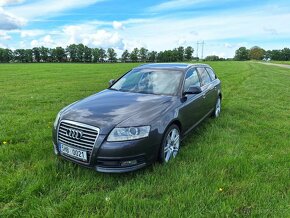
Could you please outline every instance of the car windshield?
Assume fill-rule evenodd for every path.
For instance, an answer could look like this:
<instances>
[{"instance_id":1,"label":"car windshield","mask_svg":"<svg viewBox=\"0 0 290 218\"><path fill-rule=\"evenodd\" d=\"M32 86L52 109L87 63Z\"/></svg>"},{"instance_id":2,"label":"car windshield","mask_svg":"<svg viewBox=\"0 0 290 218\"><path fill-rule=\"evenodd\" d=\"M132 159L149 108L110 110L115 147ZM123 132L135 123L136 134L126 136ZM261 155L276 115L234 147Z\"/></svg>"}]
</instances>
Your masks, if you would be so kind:
<instances>
[{"instance_id":1,"label":"car windshield","mask_svg":"<svg viewBox=\"0 0 290 218\"><path fill-rule=\"evenodd\" d=\"M176 95L182 78L182 72L180 71L167 70L157 69L134 69L128 73L115 83L111 88L115 90L129 92L133 92L149 94L168 95Z\"/></svg>"}]
</instances>

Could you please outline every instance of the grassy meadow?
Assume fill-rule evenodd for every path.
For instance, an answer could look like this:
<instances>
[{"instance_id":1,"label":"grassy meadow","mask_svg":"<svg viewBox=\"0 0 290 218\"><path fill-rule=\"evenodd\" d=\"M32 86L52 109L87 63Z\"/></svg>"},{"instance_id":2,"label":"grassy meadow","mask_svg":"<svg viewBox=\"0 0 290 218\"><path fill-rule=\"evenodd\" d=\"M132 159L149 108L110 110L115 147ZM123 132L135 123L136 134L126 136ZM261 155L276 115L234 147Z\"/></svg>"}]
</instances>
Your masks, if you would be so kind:
<instances>
[{"instance_id":1,"label":"grassy meadow","mask_svg":"<svg viewBox=\"0 0 290 218\"><path fill-rule=\"evenodd\" d=\"M270 63L279 64L281 64L290 65L290 61L270 61Z\"/></svg>"},{"instance_id":2,"label":"grassy meadow","mask_svg":"<svg viewBox=\"0 0 290 218\"><path fill-rule=\"evenodd\" d=\"M180 152L176 159L166 166L156 164L140 171L127 174L101 174L60 159L54 155L51 139L51 127L58 111L70 103L106 88L109 79L116 78L138 64L0 64L0 217L124 217L246 217L290 217L290 69L247 62L210 62L222 82L223 90L222 116L216 120L208 119L196 128L183 142Z\"/></svg>"}]
</instances>

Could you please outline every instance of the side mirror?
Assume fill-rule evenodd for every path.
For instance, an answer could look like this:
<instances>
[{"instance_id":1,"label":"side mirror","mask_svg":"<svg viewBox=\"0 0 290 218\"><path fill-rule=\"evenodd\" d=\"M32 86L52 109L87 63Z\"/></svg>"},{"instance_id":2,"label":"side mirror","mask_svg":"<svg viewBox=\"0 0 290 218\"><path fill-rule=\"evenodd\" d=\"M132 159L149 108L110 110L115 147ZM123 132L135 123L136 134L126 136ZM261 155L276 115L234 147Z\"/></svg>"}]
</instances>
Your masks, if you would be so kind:
<instances>
[{"instance_id":1,"label":"side mirror","mask_svg":"<svg viewBox=\"0 0 290 218\"><path fill-rule=\"evenodd\" d=\"M109 86L111 86L117 81L115 79L111 79L109 82Z\"/></svg>"},{"instance_id":2,"label":"side mirror","mask_svg":"<svg viewBox=\"0 0 290 218\"><path fill-rule=\"evenodd\" d=\"M198 94L202 92L201 88L198 86L190 86L187 91L184 92L183 95L192 94Z\"/></svg>"}]
</instances>

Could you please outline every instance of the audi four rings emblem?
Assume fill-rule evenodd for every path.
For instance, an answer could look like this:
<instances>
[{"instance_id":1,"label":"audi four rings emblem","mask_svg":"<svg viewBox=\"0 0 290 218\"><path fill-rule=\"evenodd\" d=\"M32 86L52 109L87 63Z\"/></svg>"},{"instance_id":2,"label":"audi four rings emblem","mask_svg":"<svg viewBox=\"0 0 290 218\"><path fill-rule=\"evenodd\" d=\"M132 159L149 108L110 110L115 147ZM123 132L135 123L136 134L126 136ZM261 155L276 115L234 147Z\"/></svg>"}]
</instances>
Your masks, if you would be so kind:
<instances>
[{"instance_id":1,"label":"audi four rings emblem","mask_svg":"<svg viewBox=\"0 0 290 218\"><path fill-rule=\"evenodd\" d=\"M74 139L79 140L82 138L83 132L81 131L69 128L66 130L66 136Z\"/></svg>"}]
</instances>

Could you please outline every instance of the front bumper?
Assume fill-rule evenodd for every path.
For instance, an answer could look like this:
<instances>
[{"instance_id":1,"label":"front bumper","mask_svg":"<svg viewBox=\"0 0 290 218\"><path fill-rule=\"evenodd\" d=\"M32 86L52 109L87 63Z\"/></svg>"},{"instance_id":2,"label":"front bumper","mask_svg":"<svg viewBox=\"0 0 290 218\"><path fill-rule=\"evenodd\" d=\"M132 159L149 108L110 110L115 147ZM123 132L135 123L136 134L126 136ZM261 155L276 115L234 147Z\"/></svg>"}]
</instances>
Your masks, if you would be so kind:
<instances>
[{"instance_id":1,"label":"front bumper","mask_svg":"<svg viewBox=\"0 0 290 218\"><path fill-rule=\"evenodd\" d=\"M114 173L122 173L134 171L142 168L150 164L156 160L159 149L159 143L152 143L153 141L149 138L142 139L129 141L119 142L107 142L104 135L99 135L99 136L89 157L88 162L84 162L71 157L60 153L59 144L55 144L53 141L55 153L68 160L78 164L95 170L99 172Z\"/></svg>"}]
</instances>

